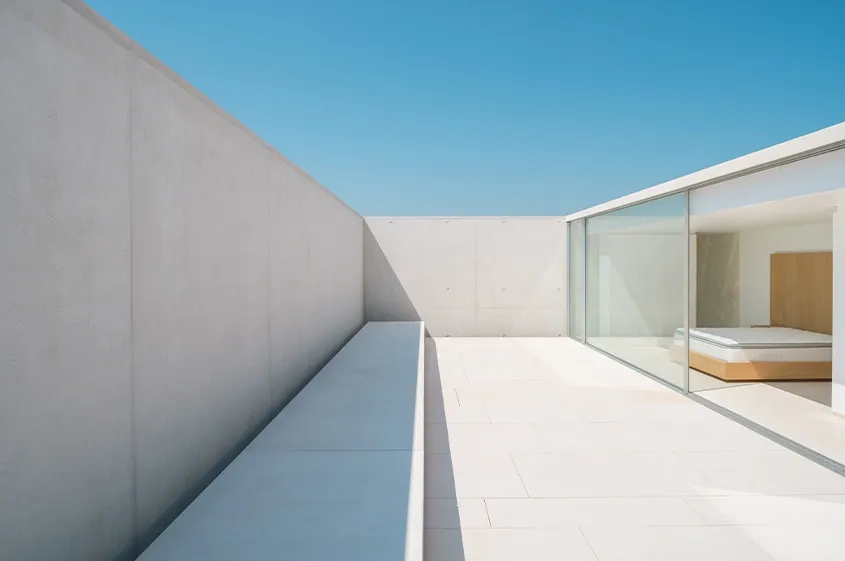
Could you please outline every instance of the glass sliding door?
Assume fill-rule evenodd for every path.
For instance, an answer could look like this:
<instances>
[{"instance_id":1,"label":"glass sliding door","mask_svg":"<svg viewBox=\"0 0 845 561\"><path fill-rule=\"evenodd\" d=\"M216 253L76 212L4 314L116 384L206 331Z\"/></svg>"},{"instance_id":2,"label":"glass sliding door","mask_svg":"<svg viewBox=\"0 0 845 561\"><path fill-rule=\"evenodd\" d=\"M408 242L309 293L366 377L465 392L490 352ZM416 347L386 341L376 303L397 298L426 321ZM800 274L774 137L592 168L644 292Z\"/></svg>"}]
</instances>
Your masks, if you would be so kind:
<instances>
[{"instance_id":1,"label":"glass sliding door","mask_svg":"<svg viewBox=\"0 0 845 561\"><path fill-rule=\"evenodd\" d=\"M585 339L586 328L585 323L586 316L585 283L585 236L585 219L580 219L569 223L569 332L571 337L583 343Z\"/></svg>"},{"instance_id":2,"label":"glass sliding door","mask_svg":"<svg viewBox=\"0 0 845 561\"><path fill-rule=\"evenodd\" d=\"M587 343L679 388L686 389L688 382L686 347L688 241L687 193L680 193L586 219L586 337Z\"/></svg>"}]
</instances>

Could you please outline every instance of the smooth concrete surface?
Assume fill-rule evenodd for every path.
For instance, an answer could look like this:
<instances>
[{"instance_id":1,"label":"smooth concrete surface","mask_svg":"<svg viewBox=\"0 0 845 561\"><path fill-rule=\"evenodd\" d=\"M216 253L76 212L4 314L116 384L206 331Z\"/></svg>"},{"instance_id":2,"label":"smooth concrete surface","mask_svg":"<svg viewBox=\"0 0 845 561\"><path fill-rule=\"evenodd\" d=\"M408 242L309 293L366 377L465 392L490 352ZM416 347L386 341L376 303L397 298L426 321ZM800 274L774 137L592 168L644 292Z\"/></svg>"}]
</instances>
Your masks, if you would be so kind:
<instances>
[{"instance_id":1,"label":"smooth concrete surface","mask_svg":"<svg viewBox=\"0 0 845 561\"><path fill-rule=\"evenodd\" d=\"M738 327L740 323L740 233L698 233L695 237L696 249L695 256L696 273L695 292L696 321L689 324L699 327ZM690 286L690 293L694 292Z\"/></svg>"},{"instance_id":2,"label":"smooth concrete surface","mask_svg":"<svg viewBox=\"0 0 845 561\"><path fill-rule=\"evenodd\" d=\"M509 561L513 559L609 561L825 561L845 558L845 479L572 339L506 339L436 338L426 342L425 557L431 561Z\"/></svg>"},{"instance_id":3,"label":"smooth concrete surface","mask_svg":"<svg viewBox=\"0 0 845 561\"><path fill-rule=\"evenodd\" d=\"M264 560L318 561L340 559L355 561L422 560L423 510L424 383L423 379L424 329L420 322L367 324L143 554L140 561L201 561Z\"/></svg>"},{"instance_id":4,"label":"smooth concrete surface","mask_svg":"<svg viewBox=\"0 0 845 561\"><path fill-rule=\"evenodd\" d=\"M434 336L561 336L567 334L567 289L566 280L567 230L565 220L557 218L367 218L364 239L365 315L369 321L424 320L429 333Z\"/></svg>"},{"instance_id":5,"label":"smooth concrete surface","mask_svg":"<svg viewBox=\"0 0 845 561\"><path fill-rule=\"evenodd\" d=\"M0 2L0 253L0 560L112 559L133 541L132 354L129 128L130 86L127 66L131 55L59 2L8 2Z\"/></svg>"},{"instance_id":6,"label":"smooth concrete surface","mask_svg":"<svg viewBox=\"0 0 845 561\"><path fill-rule=\"evenodd\" d=\"M129 558L153 538L363 324L363 219L78 1L6 0L0 8L0 122L0 404L0 560L97 560Z\"/></svg>"}]
</instances>

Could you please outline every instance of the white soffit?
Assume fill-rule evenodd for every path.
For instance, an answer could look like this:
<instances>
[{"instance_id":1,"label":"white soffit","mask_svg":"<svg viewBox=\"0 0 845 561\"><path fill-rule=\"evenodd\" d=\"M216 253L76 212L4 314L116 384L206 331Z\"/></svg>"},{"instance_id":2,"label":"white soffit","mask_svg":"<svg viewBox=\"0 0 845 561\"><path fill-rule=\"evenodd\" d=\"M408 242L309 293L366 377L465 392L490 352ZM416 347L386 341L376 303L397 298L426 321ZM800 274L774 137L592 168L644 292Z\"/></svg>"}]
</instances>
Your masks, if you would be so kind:
<instances>
[{"instance_id":1,"label":"white soffit","mask_svg":"<svg viewBox=\"0 0 845 561\"><path fill-rule=\"evenodd\" d=\"M842 191L837 191L781 200L771 202L732 208L709 213L690 216L690 229L692 233L718 233L735 232L767 227L817 223L831 221L834 212L842 196Z\"/></svg>"},{"instance_id":2,"label":"white soffit","mask_svg":"<svg viewBox=\"0 0 845 561\"><path fill-rule=\"evenodd\" d=\"M832 126L740 157L645 189L583 210L566 216L566 220L570 221L603 213L650 199L696 187L715 183L794 161L813 154L845 147L845 122Z\"/></svg>"}]
</instances>

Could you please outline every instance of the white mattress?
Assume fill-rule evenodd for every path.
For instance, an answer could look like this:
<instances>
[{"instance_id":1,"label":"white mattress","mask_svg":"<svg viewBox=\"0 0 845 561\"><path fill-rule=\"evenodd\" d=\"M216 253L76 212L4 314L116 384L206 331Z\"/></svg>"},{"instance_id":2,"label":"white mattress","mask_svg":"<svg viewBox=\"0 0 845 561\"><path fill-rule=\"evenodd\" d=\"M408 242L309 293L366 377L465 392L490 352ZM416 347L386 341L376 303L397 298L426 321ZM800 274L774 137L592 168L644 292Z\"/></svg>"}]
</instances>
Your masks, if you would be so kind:
<instances>
[{"instance_id":1,"label":"white mattress","mask_svg":"<svg viewBox=\"0 0 845 561\"><path fill-rule=\"evenodd\" d=\"M696 328L690 330L690 350L727 362L826 362L832 360L832 337L828 335L788 328ZM677 329L675 336L675 344L683 346L683 329Z\"/></svg>"}]
</instances>

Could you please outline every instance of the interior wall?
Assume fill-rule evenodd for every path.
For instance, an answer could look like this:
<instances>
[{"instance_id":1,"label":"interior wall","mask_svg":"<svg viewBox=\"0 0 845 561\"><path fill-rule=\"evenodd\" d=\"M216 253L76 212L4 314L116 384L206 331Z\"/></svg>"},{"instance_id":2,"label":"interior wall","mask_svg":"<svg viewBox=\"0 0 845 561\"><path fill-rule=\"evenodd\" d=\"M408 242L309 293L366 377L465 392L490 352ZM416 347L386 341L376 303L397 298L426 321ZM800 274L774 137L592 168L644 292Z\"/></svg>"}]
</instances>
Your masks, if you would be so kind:
<instances>
[{"instance_id":1,"label":"interior wall","mask_svg":"<svg viewBox=\"0 0 845 561\"><path fill-rule=\"evenodd\" d=\"M556 218L367 218L364 251L365 297L366 317L368 321L424 320L431 336L561 336L567 333L567 289L566 282L567 228L565 220Z\"/></svg>"},{"instance_id":2,"label":"interior wall","mask_svg":"<svg viewBox=\"0 0 845 561\"><path fill-rule=\"evenodd\" d=\"M833 243L832 220L809 224L776 226L743 231L739 233L740 247L740 264L739 268L740 280L740 322L741 326L768 325L770 320L770 254L779 252L800 251L831 251Z\"/></svg>"},{"instance_id":3,"label":"interior wall","mask_svg":"<svg viewBox=\"0 0 845 561\"><path fill-rule=\"evenodd\" d=\"M363 324L363 219L78 1L36 0L0 2L0 164L0 441L0 559L89 560L131 559L276 412Z\"/></svg>"},{"instance_id":4,"label":"interior wall","mask_svg":"<svg viewBox=\"0 0 845 561\"><path fill-rule=\"evenodd\" d=\"M740 275L739 271L740 253L740 235L736 233L698 233L696 237L697 254L696 287L696 325L700 327L737 327L740 323Z\"/></svg>"}]
</instances>

